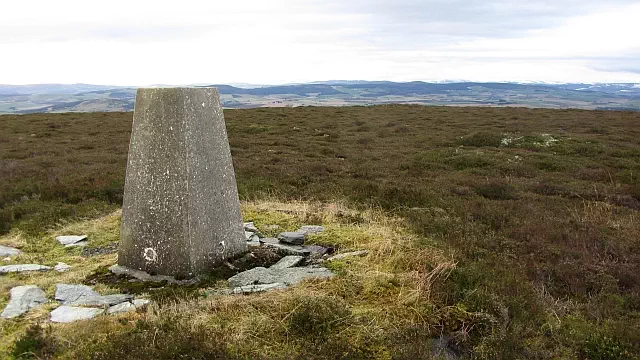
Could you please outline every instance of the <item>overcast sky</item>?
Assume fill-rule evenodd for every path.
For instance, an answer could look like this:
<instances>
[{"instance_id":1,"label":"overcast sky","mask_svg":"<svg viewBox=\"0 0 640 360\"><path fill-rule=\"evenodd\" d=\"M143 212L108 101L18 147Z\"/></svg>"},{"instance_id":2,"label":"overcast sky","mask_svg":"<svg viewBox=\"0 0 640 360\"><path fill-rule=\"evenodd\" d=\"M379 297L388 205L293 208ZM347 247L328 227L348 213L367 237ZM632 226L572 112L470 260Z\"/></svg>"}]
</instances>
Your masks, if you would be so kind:
<instances>
[{"instance_id":1,"label":"overcast sky","mask_svg":"<svg viewBox=\"0 0 640 360\"><path fill-rule=\"evenodd\" d=\"M476 81L615 82L640 82L640 0L276 0L180 1L112 0L107 1L67 0L23 0L3 2L0 13L0 84L85 83L119 85L218 83L237 83L270 84L341 79L409 81L469 80Z\"/></svg>"}]
</instances>

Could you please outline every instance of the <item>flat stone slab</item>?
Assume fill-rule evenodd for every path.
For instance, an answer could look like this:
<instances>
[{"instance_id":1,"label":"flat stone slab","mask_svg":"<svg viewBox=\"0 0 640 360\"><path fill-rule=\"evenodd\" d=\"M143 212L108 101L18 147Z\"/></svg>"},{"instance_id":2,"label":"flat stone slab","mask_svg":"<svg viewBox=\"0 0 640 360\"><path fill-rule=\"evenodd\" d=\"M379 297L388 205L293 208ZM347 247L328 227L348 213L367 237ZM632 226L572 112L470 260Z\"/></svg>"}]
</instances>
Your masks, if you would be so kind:
<instances>
[{"instance_id":1,"label":"flat stone slab","mask_svg":"<svg viewBox=\"0 0 640 360\"><path fill-rule=\"evenodd\" d=\"M65 305L103 306L110 306L129 301L133 297L130 295L120 294L108 295L102 296L90 287L85 285L57 284L56 285L55 299L61 302Z\"/></svg>"},{"instance_id":2,"label":"flat stone slab","mask_svg":"<svg viewBox=\"0 0 640 360\"><path fill-rule=\"evenodd\" d=\"M275 264L270 267L270 269L282 269L294 267L301 263L304 259L304 256L288 255L290 256L286 256L281 259Z\"/></svg>"},{"instance_id":3,"label":"flat stone slab","mask_svg":"<svg viewBox=\"0 0 640 360\"><path fill-rule=\"evenodd\" d=\"M300 233L301 233L305 235L310 234L315 234L320 233L325 231L325 227L318 225L304 225L295 232Z\"/></svg>"},{"instance_id":4,"label":"flat stone slab","mask_svg":"<svg viewBox=\"0 0 640 360\"><path fill-rule=\"evenodd\" d=\"M151 303L151 301L147 299L135 299L131 301L135 307L138 308L144 307Z\"/></svg>"},{"instance_id":5,"label":"flat stone slab","mask_svg":"<svg viewBox=\"0 0 640 360\"><path fill-rule=\"evenodd\" d=\"M0 274L15 273L27 272L42 271L47 271L51 269L51 267L37 264L18 264L16 265L10 265L0 266Z\"/></svg>"},{"instance_id":6,"label":"flat stone slab","mask_svg":"<svg viewBox=\"0 0 640 360\"><path fill-rule=\"evenodd\" d=\"M10 291L10 300L0 316L6 319L17 317L25 313L30 309L38 306L46 302L47 302L46 293L41 289L35 285L26 285L12 288Z\"/></svg>"},{"instance_id":7,"label":"flat stone slab","mask_svg":"<svg viewBox=\"0 0 640 360\"><path fill-rule=\"evenodd\" d=\"M259 240L263 245L274 248L280 252L291 255L296 255L307 256L311 254L311 251L307 249L303 246L295 245L289 245L282 243L276 238L264 238Z\"/></svg>"},{"instance_id":8,"label":"flat stone slab","mask_svg":"<svg viewBox=\"0 0 640 360\"><path fill-rule=\"evenodd\" d=\"M180 280L176 280L175 277L164 275L151 275L146 272L139 270L133 269L119 265L113 265L108 269L113 273L117 275L125 275L130 276L142 281L151 282L159 282L166 281L171 284L186 285L196 283L197 279Z\"/></svg>"},{"instance_id":9,"label":"flat stone slab","mask_svg":"<svg viewBox=\"0 0 640 360\"><path fill-rule=\"evenodd\" d=\"M54 270L58 272L64 272L68 271L72 268L71 266L67 264L62 262L58 262L54 267Z\"/></svg>"},{"instance_id":10,"label":"flat stone slab","mask_svg":"<svg viewBox=\"0 0 640 360\"><path fill-rule=\"evenodd\" d=\"M230 285L235 288L250 285L281 283L289 286L294 285L306 279L315 278L329 278L335 275L330 270L321 267L317 268L309 267L299 267L280 269L257 267L240 273L228 279Z\"/></svg>"},{"instance_id":11,"label":"flat stone slab","mask_svg":"<svg viewBox=\"0 0 640 360\"><path fill-rule=\"evenodd\" d=\"M18 249L2 245L0 245L0 257L9 257L16 256L22 253L22 251Z\"/></svg>"},{"instance_id":12,"label":"flat stone slab","mask_svg":"<svg viewBox=\"0 0 640 360\"><path fill-rule=\"evenodd\" d=\"M86 308L82 307L66 306L64 305L57 308L50 313L50 321L58 323L68 323L81 320L86 320L91 319L105 312L103 309L95 308Z\"/></svg>"},{"instance_id":13,"label":"flat stone slab","mask_svg":"<svg viewBox=\"0 0 640 360\"><path fill-rule=\"evenodd\" d=\"M278 235L278 240L285 243L295 245L304 245L305 235L304 233L292 232L283 232Z\"/></svg>"},{"instance_id":14,"label":"flat stone slab","mask_svg":"<svg viewBox=\"0 0 640 360\"><path fill-rule=\"evenodd\" d=\"M107 309L107 314L116 314L123 313L135 310L147 306L151 301L147 299L136 299L129 302L124 302L112 306Z\"/></svg>"},{"instance_id":15,"label":"flat stone slab","mask_svg":"<svg viewBox=\"0 0 640 360\"><path fill-rule=\"evenodd\" d=\"M367 250L361 250L359 251L349 252L335 255L325 260L328 261L338 260L350 257L358 256L362 256L367 254L370 252Z\"/></svg>"},{"instance_id":16,"label":"flat stone slab","mask_svg":"<svg viewBox=\"0 0 640 360\"><path fill-rule=\"evenodd\" d=\"M280 283L274 283L270 284L248 285L234 288L230 293L237 294L244 294L260 292L265 292L282 289L286 289L287 285Z\"/></svg>"},{"instance_id":17,"label":"flat stone slab","mask_svg":"<svg viewBox=\"0 0 640 360\"><path fill-rule=\"evenodd\" d=\"M123 313L135 310L136 309L135 305L129 302L125 302L112 306L107 309L107 314L116 314Z\"/></svg>"},{"instance_id":18,"label":"flat stone slab","mask_svg":"<svg viewBox=\"0 0 640 360\"><path fill-rule=\"evenodd\" d=\"M57 236L56 239L58 242L66 247L81 246L85 246L88 244L87 237L86 235L67 235L63 236Z\"/></svg>"}]
</instances>

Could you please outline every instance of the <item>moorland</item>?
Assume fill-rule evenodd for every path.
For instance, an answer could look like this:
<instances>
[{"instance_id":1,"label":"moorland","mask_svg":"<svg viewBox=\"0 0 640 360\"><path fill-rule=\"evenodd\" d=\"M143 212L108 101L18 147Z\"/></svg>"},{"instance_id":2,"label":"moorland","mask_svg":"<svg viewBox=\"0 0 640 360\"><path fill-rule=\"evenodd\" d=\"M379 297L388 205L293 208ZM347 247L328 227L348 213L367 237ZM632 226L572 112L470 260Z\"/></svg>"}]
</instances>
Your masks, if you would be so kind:
<instances>
[{"instance_id":1,"label":"moorland","mask_svg":"<svg viewBox=\"0 0 640 360\"><path fill-rule=\"evenodd\" d=\"M269 108L224 110L244 217L260 226L275 224L292 229L303 223L323 223L328 231L311 238L314 242L333 245L339 250L368 249L368 256L328 264L339 275L328 281L310 281L285 291L244 296L208 296L199 289L154 297L154 305L143 311L70 324L49 324L45 313L36 311L21 319L0 321L0 352L5 358L118 359L194 358L405 359L432 358L434 348L445 348L445 356L476 359L640 359L640 116L639 112L395 105L373 106ZM53 236L68 230L87 233L100 246L117 243L132 112L0 115L0 244L20 247L25 253L20 259L50 264L61 257L75 268L64 278L82 281L94 277L115 261L115 254L87 257L77 248L57 248ZM9 288L19 283L38 283L51 294L58 274L9 274L0 278L0 307L7 303Z\"/></svg>"}]
</instances>

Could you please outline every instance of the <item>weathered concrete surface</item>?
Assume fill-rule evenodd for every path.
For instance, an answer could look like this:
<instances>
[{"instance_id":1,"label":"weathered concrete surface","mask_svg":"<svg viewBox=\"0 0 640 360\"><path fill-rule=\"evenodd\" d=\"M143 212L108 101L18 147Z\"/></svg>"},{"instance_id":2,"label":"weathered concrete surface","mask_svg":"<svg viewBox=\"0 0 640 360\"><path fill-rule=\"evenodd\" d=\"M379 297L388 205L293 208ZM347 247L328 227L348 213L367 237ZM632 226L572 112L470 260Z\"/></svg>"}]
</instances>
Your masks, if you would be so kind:
<instances>
[{"instance_id":1,"label":"weathered concrete surface","mask_svg":"<svg viewBox=\"0 0 640 360\"><path fill-rule=\"evenodd\" d=\"M169 275L179 277L193 277L225 259L247 250L240 210L236 183L219 95L216 88L156 88L152 89L138 89L137 93L126 177L118 264L152 274Z\"/></svg>"},{"instance_id":2,"label":"weathered concrete surface","mask_svg":"<svg viewBox=\"0 0 640 360\"><path fill-rule=\"evenodd\" d=\"M10 300L0 316L3 318L13 318L21 315L30 309L46 302L47 302L45 291L34 285L27 285L23 286L19 286L15 287L10 290Z\"/></svg>"}]
</instances>

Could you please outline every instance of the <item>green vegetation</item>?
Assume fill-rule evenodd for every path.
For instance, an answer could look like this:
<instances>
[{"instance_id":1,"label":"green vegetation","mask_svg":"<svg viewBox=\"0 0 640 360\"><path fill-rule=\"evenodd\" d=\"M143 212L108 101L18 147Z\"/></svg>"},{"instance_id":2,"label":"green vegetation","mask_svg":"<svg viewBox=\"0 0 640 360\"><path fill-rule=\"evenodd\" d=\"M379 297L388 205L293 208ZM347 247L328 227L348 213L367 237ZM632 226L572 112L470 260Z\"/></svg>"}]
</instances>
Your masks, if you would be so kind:
<instances>
[{"instance_id":1,"label":"green vegetation","mask_svg":"<svg viewBox=\"0 0 640 360\"><path fill-rule=\"evenodd\" d=\"M72 324L28 326L30 322L46 319L46 311L37 311L18 321L0 321L0 347L12 358L118 359L193 358L407 359L430 358L441 335L449 353L472 359L640 359L640 113L564 110L387 106L330 108L269 108L224 111L245 218L254 220L258 227L275 223L288 230L304 223L324 223L328 230L311 238L313 242L334 245L340 250L369 249L369 255L327 264L340 275L329 282L308 282L287 291L247 296L177 296L137 313ZM75 266L64 278L76 282L90 278L115 259L114 254L85 258L77 251L55 247L54 235L72 229L85 232L101 246L116 241L131 118L131 113L0 116L0 232L0 244L20 246L27 253L21 257L48 265L60 258ZM27 279L51 293L57 274L31 274L0 277L0 305L6 304L9 288ZM98 284L99 291L117 291L111 284Z\"/></svg>"}]
</instances>

